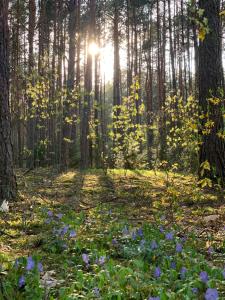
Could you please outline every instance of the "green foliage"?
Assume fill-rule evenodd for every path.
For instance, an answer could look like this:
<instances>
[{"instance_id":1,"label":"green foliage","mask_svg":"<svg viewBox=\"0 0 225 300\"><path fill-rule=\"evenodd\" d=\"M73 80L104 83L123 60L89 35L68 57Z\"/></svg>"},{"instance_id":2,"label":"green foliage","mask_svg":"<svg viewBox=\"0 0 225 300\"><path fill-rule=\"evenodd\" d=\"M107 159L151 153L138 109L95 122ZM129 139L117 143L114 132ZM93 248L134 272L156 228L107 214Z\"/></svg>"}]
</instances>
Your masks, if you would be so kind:
<instances>
[{"instance_id":1,"label":"green foliage","mask_svg":"<svg viewBox=\"0 0 225 300\"><path fill-rule=\"evenodd\" d=\"M57 292L54 288L50 290L50 299L68 300L73 299L93 299L97 298L106 299L146 299L158 296L162 299L198 299L203 297L208 287L223 290L224 279L223 270L208 265L204 256L195 250L196 238L192 235L180 236L178 226L168 227L162 215L158 217L156 224L150 225L146 223L140 228L131 226L126 220L115 221L116 213L106 206L101 206L92 212L92 217L89 221L97 220L97 226L84 226L84 218L78 215L70 214L62 214L52 211L48 211L44 215L48 237L43 248L50 253L61 253L60 268L65 268L65 275L71 277L68 287L61 284ZM27 299L38 300L43 298L44 290L40 286L40 273L37 267L38 259L34 257L35 266L31 271L27 271L27 258L21 258L10 268L3 284L2 297L7 295L13 299ZM17 285L23 273L26 279L22 288ZM201 272L207 272L208 282L201 281ZM77 234L70 238L71 229L76 227ZM84 237L80 229L83 225L85 232ZM60 238L54 234L58 232ZM52 232L54 238L50 237ZM66 243L66 247L62 246Z\"/></svg>"},{"instance_id":2,"label":"green foliage","mask_svg":"<svg viewBox=\"0 0 225 300\"><path fill-rule=\"evenodd\" d=\"M136 122L136 116L143 116L145 108L143 103L139 105L137 110L137 103L139 100L139 96L138 91L140 88L139 84L136 79L134 83L131 87L131 95L128 97L123 97L122 104L113 107L113 124L111 130L109 134L112 141L113 147L114 162L116 167L123 167L126 169L139 168L143 167L145 163L142 156L140 160L139 156L141 153L141 147L144 142L145 144L145 130L146 126L142 124Z\"/></svg>"},{"instance_id":3,"label":"green foliage","mask_svg":"<svg viewBox=\"0 0 225 300\"><path fill-rule=\"evenodd\" d=\"M199 126L198 115L198 104L196 99L192 96L188 97L187 102L186 102L181 98L175 97L168 97L166 101L165 112L166 116L167 128L167 142L169 157L170 162L177 162L181 169L189 170L193 170L193 166L198 167L198 155L199 145L198 130Z\"/></svg>"},{"instance_id":4,"label":"green foliage","mask_svg":"<svg viewBox=\"0 0 225 300\"><path fill-rule=\"evenodd\" d=\"M197 7L194 2L189 7L192 14L192 17L190 18L193 23L195 23L198 29L198 37L201 43L202 42L204 41L206 36L210 31L208 24L208 20L204 15L205 12L204 9L197 8Z\"/></svg>"},{"instance_id":5,"label":"green foliage","mask_svg":"<svg viewBox=\"0 0 225 300\"><path fill-rule=\"evenodd\" d=\"M8 269L6 275L1 283L0 295L0 299L10 299L21 300L25 299L30 300L36 300L41 299L44 295L44 291L40 284L40 272L42 272L42 266L39 261L38 257L28 257L30 258L22 257L18 258L13 264L8 262ZM27 270L28 263L28 259L32 259L34 265L31 270Z\"/></svg>"}]
</instances>

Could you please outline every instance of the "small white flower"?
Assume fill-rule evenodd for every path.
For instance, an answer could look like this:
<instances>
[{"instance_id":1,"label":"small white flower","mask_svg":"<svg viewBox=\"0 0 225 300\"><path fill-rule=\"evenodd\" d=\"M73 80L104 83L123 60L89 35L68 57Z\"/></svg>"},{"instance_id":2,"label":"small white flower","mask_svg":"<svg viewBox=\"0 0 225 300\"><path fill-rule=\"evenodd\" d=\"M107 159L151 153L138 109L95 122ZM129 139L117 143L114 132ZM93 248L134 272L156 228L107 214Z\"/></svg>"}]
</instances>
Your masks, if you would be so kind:
<instances>
[{"instance_id":1,"label":"small white flower","mask_svg":"<svg viewBox=\"0 0 225 300\"><path fill-rule=\"evenodd\" d=\"M2 212L6 212L4 213L9 212L9 206L7 201L5 199L0 207L0 211Z\"/></svg>"}]
</instances>

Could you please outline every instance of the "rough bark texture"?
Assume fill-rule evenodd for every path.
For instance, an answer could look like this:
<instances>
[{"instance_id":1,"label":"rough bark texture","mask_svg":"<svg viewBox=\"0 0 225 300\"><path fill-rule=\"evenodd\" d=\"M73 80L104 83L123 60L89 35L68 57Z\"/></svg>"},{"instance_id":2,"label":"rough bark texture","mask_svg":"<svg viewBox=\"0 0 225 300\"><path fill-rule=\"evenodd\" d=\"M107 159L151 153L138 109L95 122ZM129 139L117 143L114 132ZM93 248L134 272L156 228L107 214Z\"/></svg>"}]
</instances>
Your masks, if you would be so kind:
<instances>
[{"instance_id":1,"label":"rough bark texture","mask_svg":"<svg viewBox=\"0 0 225 300\"><path fill-rule=\"evenodd\" d=\"M11 123L10 119L9 96L9 63L8 46L9 42L8 23L8 1L2 0L0 2L0 206L4 199L10 200L16 197L16 180L13 171L13 158L11 138Z\"/></svg>"},{"instance_id":2,"label":"rough bark texture","mask_svg":"<svg viewBox=\"0 0 225 300\"><path fill-rule=\"evenodd\" d=\"M222 56L221 54L220 19L219 15L220 9L220 0L209 0L211 1L200 0L199 3L200 8L204 9L204 15L208 20L209 32L206 36L203 42L200 42L199 53L199 100L201 112L205 117L202 121L203 130L208 119L212 121L214 124L209 133L205 134L201 130L202 138L202 143L200 149L200 164L206 161L210 163L211 171L205 172L204 176L211 178L213 180L220 178L221 183L224 185L225 179L225 144L224 139L219 137L218 133L224 130L224 123L222 111L224 107L224 104L221 99L219 104L213 104L207 99L214 97L222 98L221 91L223 88Z\"/></svg>"}]
</instances>

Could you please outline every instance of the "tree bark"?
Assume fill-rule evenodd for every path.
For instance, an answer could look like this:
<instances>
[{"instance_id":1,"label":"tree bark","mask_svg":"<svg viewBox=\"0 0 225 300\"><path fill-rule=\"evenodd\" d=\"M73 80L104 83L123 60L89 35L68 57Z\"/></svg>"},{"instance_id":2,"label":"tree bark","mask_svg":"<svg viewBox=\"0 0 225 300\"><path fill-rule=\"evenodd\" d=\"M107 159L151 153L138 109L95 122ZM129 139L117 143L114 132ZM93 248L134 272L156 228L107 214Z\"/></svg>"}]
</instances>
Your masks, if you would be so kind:
<instances>
[{"instance_id":1,"label":"tree bark","mask_svg":"<svg viewBox=\"0 0 225 300\"><path fill-rule=\"evenodd\" d=\"M34 83L33 75L34 69L34 41L36 13L36 7L35 0L30 0L29 3L29 25L28 34L29 50L28 65L29 81L30 79L32 86ZM27 128L27 147L30 151L30 155L27 161L27 167L29 168L33 168L34 166L34 142L35 144L34 137L34 116L32 112L32 105L33 99L29 96L28 102L28 106L29 112Z\"/></svg>"},{"instance_id":2,"label":"tree bark","mask_svg":"<svg viewBox=\"0 0 225 300\"><path fill-rule=\"evenodd\" d=\"M11 138L11 122L10 118L9 95L9 43L8 20L8 0L1 0L0 5L0 206L5 199L10 200L16 197L17 188L16 184L16 180L13 169L13 154Z\"/></svg>"},{"instance_id":3,"label":"tree bark","mask_svg":"<svg viewBox=\"0 0 225 300\"><path fill-rule=\"evenodd\" d=\"M89 126L91 106L91 102L92 80L92 54L88 52L87 55L87 63L85 71L84 94L84 102L82 118L81 139L81 168L83 169L87 169L90 165L90 157L91 151L90 146L90 142L88 137L90 129ZM88 46L94 40L95 26L96 1L94 0L90 0L89 4L90 10L90 20L88 28Z\"/></svg>"},{"instance_id":4,"label":"tree bark","mask_svg":"<svg viewBox=\"0 0 225 300\"><path fill-rule=\"evenodd\" d=\"M204 117L201 123L200 133L202 138L202 142L199 155L200 165L206 161L208 161L210 165L210 171L206 171L203 176L209 178L214 181L218 180L223 186L225 183L225 143L224 138L220 137L219 133L224 131L224 122L223 115L224 103L222 99L224 98L223 87L222 55L220 31L221 33L220 15L219 17L220 7L220 0L199 0L199 7L204 10L204 15L208 20L209 33L207 33L204 40L200 42L199 51L199 96L200 112ZM213 121L213 126L207 134L203 132L208 120ZM217 105L208 100L210 98L217 98L221 100Z\"/></svg>"},{"instance_id":5,"label":"tree bark","mask_svg":"<svg viewBox=\"0 0 225 300\"><path fill-rule=\"evenodd\" d=\"M72 94L74 90L75 82L75 44L76 40L75 36L76 30L76 0L69 0L69 23L68 27L69 39L69 52L68 67L67 90L67 98L64 103L63 124L63 128L62 151L62 162L61 169L67 169L69 165L69 155L70 143L72 143L71 136L71 126L75 126L70 123L68 119L71 119L71 115L72 113L71 108L71 104L73 100L73 96Z\"/></svg>"}]
</instances>

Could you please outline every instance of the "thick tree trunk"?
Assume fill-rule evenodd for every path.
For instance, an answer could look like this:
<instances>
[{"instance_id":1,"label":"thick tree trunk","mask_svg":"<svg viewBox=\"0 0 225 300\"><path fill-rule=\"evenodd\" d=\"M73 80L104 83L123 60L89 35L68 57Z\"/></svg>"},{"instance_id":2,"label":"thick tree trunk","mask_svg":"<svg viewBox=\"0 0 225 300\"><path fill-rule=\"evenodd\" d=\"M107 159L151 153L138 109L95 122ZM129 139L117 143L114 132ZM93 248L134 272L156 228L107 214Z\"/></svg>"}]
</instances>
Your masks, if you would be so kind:
<instances>
[{"instance_id":1,"label":"thick tree trunk","mask_svg":"<svg viewBox=\"0 0 225 300\"><path fill-rule=\"evenodd\" d=\"M16 197L16 181L15 176L13 170L13 157L11 137L11 123L10 119L9 96L9 49L8 16L8 0L1 0L0 3L0 206L4 199L10 200Z\"/></svg>"},{"instance_id":2,"label":"thick tree trunk","mask_svg":"<svg viewBox=\"0 0 225 300\"><path fill-rule=\"evenodd\" d=\"M210 171L204 172L204 177L207 177L215 181L219 179L221 184L225 185L225 140L218 134L224 132L224 123L223 114L224 104L222 100L224 94L220 92L223 90L223 79L221 45L221 36L220 38L221 27L219 14L220 10L220 0L199 0L199 7L204 10L204 15L208 20L209 32L200 44L199 51L199 102L201 111L200 113L204 115L204 119L201 122L202 128L201 132L202 138L202 143L200 147L200 165L206 161L208 161L210 165ZM205 133L204 132L205 127L208 120L212 121L213 125L209 132ZM222 99L217 104L213 103L207 99L212 98L216 98Z\"/></svg>"}]
</instances>

